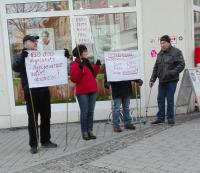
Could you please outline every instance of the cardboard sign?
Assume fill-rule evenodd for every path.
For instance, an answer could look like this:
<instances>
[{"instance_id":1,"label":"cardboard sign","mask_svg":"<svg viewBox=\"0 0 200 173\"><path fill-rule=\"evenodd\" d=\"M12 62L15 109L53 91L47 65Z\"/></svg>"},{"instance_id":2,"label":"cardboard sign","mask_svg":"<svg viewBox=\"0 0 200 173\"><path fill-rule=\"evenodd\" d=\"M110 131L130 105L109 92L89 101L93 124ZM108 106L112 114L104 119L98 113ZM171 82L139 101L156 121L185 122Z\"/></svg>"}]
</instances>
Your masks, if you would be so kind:
<instances>
[{"instance_id":1,"label":"cardboard sign","mask_svg":"<svg viewBox=\"0 0 200 173\"><path fill-rule=\"evenodd\" d=\"M197 102L200 108L200 72L198 68L193 68L191 69L186 69L184 72L182 80L179 91L176 104L177 108L179 106L188 106L190 103L190 101L191 97L193 91L196 97Z\"/></svg>"},{"instance_id":2,"label":"cardboard sign","mask_svg":"<svg viewBox=\"0 0 200 173\"><path fill-rule=\"evenodd\" d=\"M60 50L58 51L27 51L29 52L28 56L25 61L26 65L27 77L28 77L29 87L32 88L49 86L65 84L67 83L67 61L65 57L64 56L64 50Z\"/></svg>"},{"instance_id":3,"label":"cardboard sign","mask_svg":"<svg viewBox=\"0 0 200 173\"><path fill-rule=\"evenodd\" d=\"M94 41L92 35L91 27L90 22L88 16L75 16L72 18L73 22L73 23L75 34L76 43L79 44L90 44L94 43Z\"/></svg>"},{"instance_id":4,"label":"cardboard sign","mask_svg":"<svg viewBox=\"0 0 200 173\"><path fill-rule=\"evenodd\" d=\"M124 81L129 80L140 79L140 57L138 51L130 50L128 51L109 52L104 52L105 62L107 78L108 81Z\"/></svg>"}]
</instances>

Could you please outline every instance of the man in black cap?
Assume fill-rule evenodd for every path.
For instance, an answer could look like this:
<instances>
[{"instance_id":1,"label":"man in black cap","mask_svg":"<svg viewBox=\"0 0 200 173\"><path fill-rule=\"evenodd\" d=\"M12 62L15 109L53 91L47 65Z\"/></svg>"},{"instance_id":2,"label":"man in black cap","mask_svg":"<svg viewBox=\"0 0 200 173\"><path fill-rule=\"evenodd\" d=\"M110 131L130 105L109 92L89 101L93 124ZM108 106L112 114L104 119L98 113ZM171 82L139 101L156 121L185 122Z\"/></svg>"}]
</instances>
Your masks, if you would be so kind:
<instances>
[{"instance_id":1,"label":"man in black cap","mask_svg":"<svg viewBox=\"0 0 200 173\"><path fill-rule=\"evenodd\" d=\"M38 112L40 115L41 120L40 129L40 140L42 147L49 148L56 148L57 144L51 142L50 139L51 138L50 131L51 106L50 101L50 95L48 87L44 87L34 88L29 89L29 87L26 70L25 63L25 59L28 55L28 52L25 50L36 50L37 48L37 41L39 38L38 36L26 35L23 39L23 43L24 47L22 50L21 54L18 54L12 66L13 70L16 72L20 73L20 75L22 87L24 91L24 98L25 98L28 117L28 122L29 140L29 144L31 148L30 153L34 154L38 152L38 140L37 142L38 137L36 137L38 133ZM32 101L33 103L33 110L32 107Z\"/></svg>"},{"instance_id":2,"label":"man in black cap","mask_svg":"<svg viewBox=\"0 0 200 173\"><path fill-rule=\"evenodd\" d=\"M160 38L161 51L158 54L157 59L154 66L152 75L150 79L149 86L152 87L158 76L159 81L158 92L157 100L159 109L157 114L157 118L154 122L150 123L154 125L159 124L161 124L165 122L165 98L167 98L167 115L168 123L169 125L173 125L175 123L174 118L174 96L177 84L179 80L179 73L183 71L185 64L182 53L180 50L172 46L170 42L171 41L169 35L165 35Z\"/></svg>"}]
</instances>

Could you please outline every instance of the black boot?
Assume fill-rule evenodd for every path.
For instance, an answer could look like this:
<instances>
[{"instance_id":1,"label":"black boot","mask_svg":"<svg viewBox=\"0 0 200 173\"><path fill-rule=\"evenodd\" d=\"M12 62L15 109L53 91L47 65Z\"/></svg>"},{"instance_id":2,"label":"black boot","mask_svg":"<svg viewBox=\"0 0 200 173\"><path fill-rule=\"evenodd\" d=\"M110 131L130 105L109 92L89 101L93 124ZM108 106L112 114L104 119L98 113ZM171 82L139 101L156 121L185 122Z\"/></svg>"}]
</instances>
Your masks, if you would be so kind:
<instances>
[{"instance_id":1,"label":"black boot","mask_svg":"<svg viewBox=\"0 0 200 173\"><path fill-rule=\"evenodd\" d=\"M50 141L43 143L42 144L42 148L57 148L57 144Z\"/></svg>"},{"instance_id":2,"label":"black boot","mask_svg":"<svg viewBox=\"0 0 200 173\"><path fill-rule=\"evenodd\" d=\"M35 154L38 153L38 149L37 146L32 146L30 150L31 154Z\"/></svg>"},{"instance_id":3,"label":"black boot","mask_svg":"<svg viewBox=\"0 0 200 173\"><path fill-rule=\"evenodd\" d=\"M82 135L83 140L90 140L90 138L87 132L83 132Z\"/></svg>"},{"instance_id":4,"label":"black boot","mask_svg":"<svg viewBox=\"0 0 200 173\"><path fill-rule=\"evenodd\" d=\"M96 139L96 136L92 133L94 132L88 132L88 135L90 139Z\"/></svg>"}]
</instances>

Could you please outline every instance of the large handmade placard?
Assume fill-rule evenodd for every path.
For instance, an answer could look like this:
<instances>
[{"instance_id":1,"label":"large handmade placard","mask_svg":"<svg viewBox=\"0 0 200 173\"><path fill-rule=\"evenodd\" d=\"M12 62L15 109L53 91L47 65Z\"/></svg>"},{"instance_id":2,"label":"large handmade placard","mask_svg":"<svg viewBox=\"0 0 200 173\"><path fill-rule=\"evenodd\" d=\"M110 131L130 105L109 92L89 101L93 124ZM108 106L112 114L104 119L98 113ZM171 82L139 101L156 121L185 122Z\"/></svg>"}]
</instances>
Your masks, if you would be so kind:
<instances>
[{"instance_id":1,"label":"large handmade placard","mask_svg":"<svg viewBox=\"0 0 200 173\"><path fill-rule=\"evenodd\" d=\"M92 36L92 32L90 23L89 18L88 16L75 16L72 18L73 24L75 35L76 43L79 44L89 44L94 43L93 37Z\"/></svg>"},{"instance_id":2,"label":"large handmade placard","mask_svg":"<svg viewBox=\"0 0 200 173\"><path fill-rule=\"evenodd\" d=\"M64 51L62 50L59 50L55 51L27 51L29 52L28 56L25 61L26 63L26 68L29 85L30 88L40 87L58 85L65 84L68 82L67 79L67 60L64 56Z\"/></svg>"},{"instance_id":3,"label":"large handmade placard","mask_svg":"<svg viewBox=\"0 0 200 173\"><path fill-rule=\"evenodd\" d=\"M112 81L122 81L129 80L140 79L140 72L139 68L140 64L140 59L139 52L134 50L129 50L127 51L108 52L104 52L105 62L106 70L107 80L111 82Z\"/></svg>"}]
</instances>

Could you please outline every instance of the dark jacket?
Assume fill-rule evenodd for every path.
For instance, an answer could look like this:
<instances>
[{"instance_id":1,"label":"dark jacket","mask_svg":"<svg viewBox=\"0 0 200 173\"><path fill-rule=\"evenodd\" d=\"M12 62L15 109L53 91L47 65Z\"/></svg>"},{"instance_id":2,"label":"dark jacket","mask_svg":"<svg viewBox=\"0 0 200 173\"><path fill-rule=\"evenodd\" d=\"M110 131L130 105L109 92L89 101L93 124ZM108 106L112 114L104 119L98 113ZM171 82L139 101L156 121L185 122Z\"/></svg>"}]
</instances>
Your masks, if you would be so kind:
<instances>
[{"instance_id":1,"label":"dark jacket","mask_svg":"<svg viewBox=\"0 0 200 173\"><path fill-rule=\"evenodd\" d=\"M158 54L157 59L154 66L152 75L150 79L150 82L155 82L158 76L159 80L159 83L176 82L179 80L179 73L184 70L185 64L182 53L180 50L172 46L170 46L167 50L163 51L161 50Z\"/></svg>"},{"instance_id":2,"label":"dark jacket","mask_svg":"<svg viewBox=\"0 0 200 173\"><path fill-rule=\"evenodd\" d=\"M112 95L113 99L118 98L124 97L128 97L132 95L132 86L131 81L121 81L117 82L109 82L111 86L112 91Z\"/></svg>"},{"instance_id":3,"label":"dark jacket","mask_svg":"<svg viewBox=\"0 0 200 173\"><path fill-rule=\"evenodd\" d=\"M112 98L115 99L115 98L128 97L132 95L132 83L131 83L132 81L128 80L130 81L124 81L110 82L107 81L106 71L105 70L104 77L104 86L107 86L109 82L109 84L110 86L111 84L112 94ZM134 81L132 82L137 82L138 84L139 80L132 80Z\"/></svg>"},{"instance_id":4,"label":"dark jacket","mask_svg":"<svg viewBox=\"0 0 200 173\"><path fill-rule=\"evenodd\" d=\"M15 59L14 63L12 65L12 69L16 72L20 73L21 83L22 87L25 92L28 92L29 91L29 87L28 82L26 70L24 58L21 57L21 54L18 54ZM48 87L41 87L37 88L32 88L31 91L35 92L40 91L44 91L48 90Z\"/></svg>"}]
</instances>

